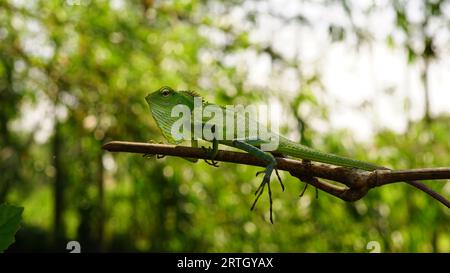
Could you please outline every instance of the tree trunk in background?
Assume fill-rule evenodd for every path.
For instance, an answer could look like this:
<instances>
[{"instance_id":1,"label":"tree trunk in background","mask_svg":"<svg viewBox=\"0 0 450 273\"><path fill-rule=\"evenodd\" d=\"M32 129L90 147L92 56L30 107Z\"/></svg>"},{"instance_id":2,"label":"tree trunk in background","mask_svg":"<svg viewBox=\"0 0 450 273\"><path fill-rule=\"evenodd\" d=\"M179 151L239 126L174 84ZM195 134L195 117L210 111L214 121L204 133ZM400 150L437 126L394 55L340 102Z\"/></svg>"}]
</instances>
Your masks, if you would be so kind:
<instances>
[{"instance_id":1,"label":"tree trunk in background","mask_svg":"<svg viewBox=\"0 0 450 273\"><path fill-rule=\"evenodd\" d=\"M14 154L14 151L17 151L11 142L10 133L8 127L9 120L13 118L10 111L12 107L16 108L18 104L14 94L13 85L13 63L12 59L5 56L1 56L0 61L4 70L5 78L4 76L5 83L4 88L0 88L0 109L3 109L0 112L0 158L2 162L2 166L0 166L0 170L2 174L2 179L0 185L0 204L5 202L8 193L11 186L11 181L13 177L18 177L19 166L12 166L8 164L12 159L13 156L18 157L18 154ZM16 160L16 164L20 164L20 160ZM5 156L9 154L12 155Z\"/></svg>"},{"instance_id":2,"label":"tree trunk in background","mask_svg":"<svg viewBox=\"0 0 450 273\"><path fill-rule=\"evenodd\" d=\"M2 111L0 113L0 145L2 146L0 149L0 157L3 162L2 164L8 163L5 161L9 159L12 155L5 159L5 154L8 153L8 149L12 150L13 148L9 147L10 144L9 139L9 132L7 126L9 120L7 115ZM0 204L6 202L6 197L11 185L10 177L9 172L12 170L8 170L6 166L0 166L0 170L3 174L3 178L0 184ZM2 89L0 92L0 100L2 99L1 95L3 91Z\"/></svg>"},{"instance_id":3,"label":"tree trunk in background","mask_svg":"<svg viewBox=\"0 0 450 273\"><path fill-rule=\"evenodd\" d=\"M63 217L64 205L64 175L62 158L61 149L61 143L62 141L60 129L60 124L55 116L55 122L52 152L53 160L53 165L55 169L54 184L54 214L53 231L54 245L57 250L64 250L63 241L65 236L64 231L65 230L64 225Z\"/></svg>"}]
</instances>

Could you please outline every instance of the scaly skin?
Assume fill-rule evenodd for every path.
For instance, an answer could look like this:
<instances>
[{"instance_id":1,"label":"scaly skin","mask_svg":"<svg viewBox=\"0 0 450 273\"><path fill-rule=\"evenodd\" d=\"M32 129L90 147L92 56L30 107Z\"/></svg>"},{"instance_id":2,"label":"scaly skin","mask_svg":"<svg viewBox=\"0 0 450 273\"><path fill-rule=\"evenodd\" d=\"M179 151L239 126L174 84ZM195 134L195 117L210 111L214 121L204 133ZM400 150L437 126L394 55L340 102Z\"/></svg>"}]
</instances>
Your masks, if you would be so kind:
<instances>
[{"instance_id":1,"label":"scaly skin","mask_svg":"<svg viewBox=\"0 0 450 273\"><path fill-rule=\"evenodd\" d=\"M379 166L366 162L344 157L329 153L325 153L294 142L290 140L280 136L279 148L276 151L281 154L290 156L295 158L299 158L328 164L345 167L355 168L364 170L369 171L386 168Z\"/></svg>"},{"instance_id":2,"label":"scaly skin","mask_svg":"<svg viewBox=\"0 0 450 273\"><path fill-rule=\"evenodd\" d=\"M194 92L184 91L176 91L168 87L163 87L158 90L146 96L146 100L149 105L152 114L154 118L166 139L172 143L178 144L171 135L171 128L173 124L180 117L171 117L171 112L173 107L179 104L187 105L191 111L194 109L194 97L201 97ZM328 153L321 152L300 144L294 142L284 137L279 136L279 144L278 149L274 152L284 155L338 166L354 168L370 171L386 168L365 162ZM216 166L213 156L217 153L217 149L218 144L226 145L240 149L249 153L267 162L268 164L265 170L263 181L256 192L256 197L252 209L263 192L266 185L268 186L270 201L270 219L272 223L272 203L270 183L270 177L273 170L276 170L276 161L273 155L270 153L262 151L259 147L265 141L257 140L213 140L213 149L207 150L211 156L212 163L207 163ZM225 122L225 116L232 115L236 124L250 121L247 117L238 116L235 112L225 111L225 108L221 107L225 115L223 119ZM225 136L225 128L220 128L218 124L215 124L215 130L223 130ZM202 119L202 127L210 119ZM203 101L203 106L214 105L210 103ZM284 190L284 187L280 179L280 184Z\"/></svg>"}]
</instances>

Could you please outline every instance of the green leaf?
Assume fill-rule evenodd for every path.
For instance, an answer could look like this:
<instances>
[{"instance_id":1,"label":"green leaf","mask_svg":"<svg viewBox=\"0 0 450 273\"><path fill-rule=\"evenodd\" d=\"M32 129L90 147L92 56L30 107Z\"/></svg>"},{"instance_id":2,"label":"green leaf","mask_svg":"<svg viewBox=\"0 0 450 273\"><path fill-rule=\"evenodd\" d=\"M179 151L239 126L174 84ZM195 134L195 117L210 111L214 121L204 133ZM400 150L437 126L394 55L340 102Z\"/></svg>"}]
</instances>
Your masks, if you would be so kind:
<instances>
[{"instance_id":1,"label":"green leaf","mask_svg":"<svg viewBox=\"0 0 450 273\"><path fill-rule=\"evenodd\" d=\"M14 234L18 231L20 222L22 218L22 213L24 209L23 207L18 207L10 205L2 204L0 207L0 253L7 249L11 244L15 242Z\"/></svg>"}]
</instances>

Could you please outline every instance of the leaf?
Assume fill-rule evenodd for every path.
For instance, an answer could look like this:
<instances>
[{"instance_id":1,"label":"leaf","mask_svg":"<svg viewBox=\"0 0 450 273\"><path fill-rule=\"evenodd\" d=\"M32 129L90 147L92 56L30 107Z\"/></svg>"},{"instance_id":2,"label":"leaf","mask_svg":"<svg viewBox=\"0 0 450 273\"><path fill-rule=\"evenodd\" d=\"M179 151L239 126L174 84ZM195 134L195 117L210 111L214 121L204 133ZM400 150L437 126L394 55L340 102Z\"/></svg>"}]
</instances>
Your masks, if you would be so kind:
<instances>
[{"instance_id":1,"label":"leaf","mask_svg":"<svg viewBox=\"0 0 450 273\"><path fill-rule=\"evenodd\" d=\"M0 207L0 253L7 249L11 244L15 242L15 238L14 237L16 232L18 231L20 222L22 218L22 213L24 209L23 207L18 207L10 205L2 204Z\"/></svg>"}]
</instances>

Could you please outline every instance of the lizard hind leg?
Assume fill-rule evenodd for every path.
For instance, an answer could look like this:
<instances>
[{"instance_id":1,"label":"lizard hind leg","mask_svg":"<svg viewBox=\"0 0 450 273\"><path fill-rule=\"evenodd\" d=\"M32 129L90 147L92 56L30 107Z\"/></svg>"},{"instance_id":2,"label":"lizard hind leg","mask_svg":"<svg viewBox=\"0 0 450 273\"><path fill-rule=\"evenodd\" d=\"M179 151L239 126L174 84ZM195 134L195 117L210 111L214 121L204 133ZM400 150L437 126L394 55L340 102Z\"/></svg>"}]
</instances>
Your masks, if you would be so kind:
<instances>
[{"instance_id":1,"label":"lizard hind leg","mask_svg":"<svg viewBox=\"0 0 450 273\"><path fill-rule=\"evenodd\" d=\"M270 178L273 171L275 170L279 179L281 185L284 190L284 186L282 183L277 171L276 170L276 166L277 162L275 158L272 154L265 152L254 146L248 143L242 141L234 140L232 145L237 148L245 151L267 162L268 164L263 172L259 172L256 174L264 173L263 181L261 183L255 193L256 197L251 208L252 211L254 209L257 202L263 193L266 185L267 185L269 197L270 207L270 220L272 224L273 222L272 197L272 191L270 185Z\"/></svg>"}]
</instances>

